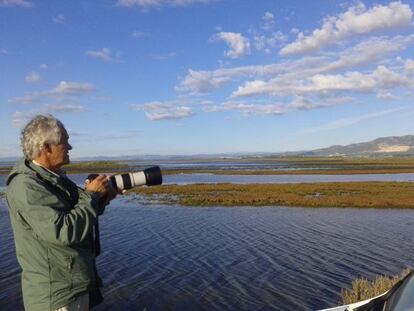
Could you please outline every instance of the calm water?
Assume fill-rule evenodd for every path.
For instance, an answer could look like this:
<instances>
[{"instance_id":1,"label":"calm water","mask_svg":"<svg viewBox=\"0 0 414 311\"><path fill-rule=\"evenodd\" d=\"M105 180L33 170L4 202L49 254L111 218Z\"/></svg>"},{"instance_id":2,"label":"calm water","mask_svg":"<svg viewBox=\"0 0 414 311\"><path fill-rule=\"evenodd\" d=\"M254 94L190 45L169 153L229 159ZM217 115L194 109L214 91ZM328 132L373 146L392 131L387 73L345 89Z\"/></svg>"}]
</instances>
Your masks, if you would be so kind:
<instances>
[{"instance_id":1,"label":"calm water","mask_svg":"<svg viewBox=\"0 0 414 311\"><path fill-rule=\"evenodd\" d=\"M413 266L414 242L413 230L414 222L414 211L401 210L335 209L265 207L261 208L224 208L220 207L206 208L148 205L142 203L142 198L133 196L116 199L101 218L103 252L98 261L99 270L104 280L105 303L98 310L312 310L337 305L340 289L349 285L354 278L361 275L371 277L380 273L398 274L405 266ZM0 201L0 254L0 310L21 310L19 271L15 258L13 240L4 197Z\"/></svg>"}]
</instances>

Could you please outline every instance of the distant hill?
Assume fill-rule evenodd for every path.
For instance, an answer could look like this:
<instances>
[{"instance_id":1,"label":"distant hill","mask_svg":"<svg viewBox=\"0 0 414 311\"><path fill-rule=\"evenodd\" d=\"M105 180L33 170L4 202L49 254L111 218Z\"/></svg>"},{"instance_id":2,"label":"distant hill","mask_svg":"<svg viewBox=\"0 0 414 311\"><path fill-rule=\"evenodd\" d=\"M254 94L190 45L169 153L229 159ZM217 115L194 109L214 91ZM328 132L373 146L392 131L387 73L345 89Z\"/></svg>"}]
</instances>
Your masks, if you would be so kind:
<instances>
[{"instance_id":1,"label":"distant hill","mask_svg":"<svg viewBox=\"0 0 414 311\"><path fill-rule=\"evenodd\" d=\"M414 135L406 135L404 136L395 136L378 138L372 141L353 144L343 146L341 145L335 145L327 148L323 148L314 150L295 153L296 155L311 156L405 156L414 155Z\"/></svg>"},{"instance_id":2,"label":"distant hill","mask_svg":"<svg viewBox=\"0 0 414 311\"><path fill-rule=\"evenodd\" d=\"M75 161L119 160L125 161L138 159L145 161L150 161L169 160L174 161L200 159L234 158L255 157L278 156L346 156L352 157L385 156L414 156L414 135L399 136L383 137L367 142L358 143L347 145L335 145L330 147L306 151L280 152L245 152L213 154L174 155L140 155L118 156L107 156L85 157L73 159ZM18 157L5 157L0 159L3 164L14 163Z\"/></svg>"}]
</instances>

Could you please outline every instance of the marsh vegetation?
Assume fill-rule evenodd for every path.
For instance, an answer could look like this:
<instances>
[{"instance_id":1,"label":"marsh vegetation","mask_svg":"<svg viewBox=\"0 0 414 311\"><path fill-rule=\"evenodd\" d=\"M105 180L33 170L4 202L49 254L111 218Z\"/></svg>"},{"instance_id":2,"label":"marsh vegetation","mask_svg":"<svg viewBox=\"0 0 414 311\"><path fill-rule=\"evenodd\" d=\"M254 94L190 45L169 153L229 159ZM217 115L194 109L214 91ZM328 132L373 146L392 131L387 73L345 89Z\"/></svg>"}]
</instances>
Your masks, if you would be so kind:
<instances>
[{"instance_id":1,"label":"marsh vegetation","mask_svg":"<svg viewBox=\"0 0 414 311\"><path fill-rule=\"evenodd\" d=\"M341 295L342 299L342 304L349 304L357 302L363 300L369 299L384 293L393 287L398 281L402 280L405 276L409 274L411 270L407 268L402 271L400 275L394 276L383 276L385 275L376 276L374 280L371 281L366 278L359 278L353 281L350 289L342 289Z\"/></svg>"},{"instance_id":2,"label":"marsh vegetation","mask_svg":"<svg viewBox=\"0 0 414 311\"><path fill-rule=\"evenodd\" d=\"M154 187L147 187L135 188L132 192L138 193L166 204L178 204L186 206L288 206L315 207L347 207L370 208L414 208L414 183L408 182L347 182L342 183L274 184L200 184L178 185L165 185Z\"/></svg>"}]
</instances>

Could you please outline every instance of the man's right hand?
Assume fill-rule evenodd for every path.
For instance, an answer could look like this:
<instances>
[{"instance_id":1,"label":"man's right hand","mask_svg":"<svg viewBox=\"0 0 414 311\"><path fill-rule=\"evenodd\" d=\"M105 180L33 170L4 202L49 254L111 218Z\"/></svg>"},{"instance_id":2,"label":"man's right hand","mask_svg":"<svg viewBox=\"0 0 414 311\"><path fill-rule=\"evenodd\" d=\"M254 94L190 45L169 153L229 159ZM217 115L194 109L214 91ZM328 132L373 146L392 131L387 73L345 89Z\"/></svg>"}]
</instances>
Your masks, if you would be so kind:
<instances>
[{"instance_id":1,"label":"man's right hand","mask_svg":"<svg viewBox=\"0 0 414 311\"><path fill-rule=\"evenodd\" d=\"M86 190L98 193L102 196L104 196L108 194L113 192L112 187L108 178L106 175L99 175L91 181L88 178L85 182L85 188Z\"/></svg>"}]
</instances>

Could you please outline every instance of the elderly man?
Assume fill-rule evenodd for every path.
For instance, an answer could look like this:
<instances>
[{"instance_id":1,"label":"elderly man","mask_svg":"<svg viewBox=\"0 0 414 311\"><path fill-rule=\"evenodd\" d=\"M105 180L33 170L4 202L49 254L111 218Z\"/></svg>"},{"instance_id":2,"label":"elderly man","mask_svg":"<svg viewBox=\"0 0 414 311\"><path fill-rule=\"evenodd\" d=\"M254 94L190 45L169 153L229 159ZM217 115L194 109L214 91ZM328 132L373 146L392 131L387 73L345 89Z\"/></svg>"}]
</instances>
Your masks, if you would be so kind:
<instances>
[{"instance_id":1,"label":"elderly man","mask_svg":"<svg viewBox=\"0 0 414 311\"><path fill-rule=\"evenodd\" d=\"M104 206L116 196L116 192L110 185L106 176L101 175L85 185L85 190L78 187L61 172L61 166L69 163L69 152L72 148L68 141L69 137L62 123L51 115L38 115L31 120L22 131L21 142L24 158L16 164L7 179L7 199L15 240L17 258L22 270L22 287L25 310L86 310L102 300L99 290L100 280L96 273L95 258L99 250L98 217L103 211Z\"/></svg>"}]
</instances>

